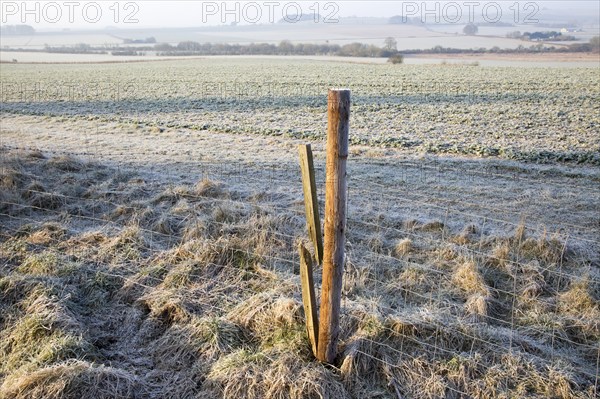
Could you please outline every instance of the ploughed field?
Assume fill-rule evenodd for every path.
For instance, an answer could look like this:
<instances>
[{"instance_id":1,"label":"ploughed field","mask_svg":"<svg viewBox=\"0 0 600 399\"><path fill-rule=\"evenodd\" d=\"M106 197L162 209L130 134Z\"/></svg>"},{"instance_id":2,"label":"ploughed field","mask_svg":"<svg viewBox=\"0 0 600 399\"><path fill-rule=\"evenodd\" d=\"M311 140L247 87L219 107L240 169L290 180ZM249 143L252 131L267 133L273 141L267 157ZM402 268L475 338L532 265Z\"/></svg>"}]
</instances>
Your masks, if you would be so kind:
<instances>
[{"instance_id":1,"label":"ploughed field","mask_svg":"<svg viewBox=\"0 0 600 399\"><path fill-rule=\"evenodd\" d=\"M314 398L597 397L600 356L600 153L600 78L597 68L490 68L450 65L419 66L231 58L120 64L2 65L0 150L0 398ZM339 356L334 365L322 365L313 358L305 329L299 280L297 242L307 240L296 144L313 143L321 208L323 212L327 88L348 87L352 90L349 171L347 258L343 286ZM321 268L314 275L319 292Z\"/></svg>"}]
</instances>

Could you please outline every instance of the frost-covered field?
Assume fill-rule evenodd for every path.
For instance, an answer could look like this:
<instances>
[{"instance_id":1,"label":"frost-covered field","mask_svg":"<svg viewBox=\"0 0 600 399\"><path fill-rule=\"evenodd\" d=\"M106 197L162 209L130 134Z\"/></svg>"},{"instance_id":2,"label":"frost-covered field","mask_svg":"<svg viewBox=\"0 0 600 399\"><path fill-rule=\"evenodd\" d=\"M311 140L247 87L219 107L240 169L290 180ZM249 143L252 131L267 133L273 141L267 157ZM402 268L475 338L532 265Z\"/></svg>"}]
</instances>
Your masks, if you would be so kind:
<instances>
[{"instance_id":1,"label":"frost-covered field","mask_svg":"<svg viewBox=\"0 0 600 399\"><path fill-rule=\"evenodd\" d=\"M600 93L598 68L522 68L496 68L450 65L411 66L369 65L293 60L277 61L271 60L209 59L119 65L2 65L3 111L44 115L63 115L106 122L132 122L172 129L181 128L235 133L242 135L285 135L298 138L318 139L322 137L324 118L323 107L328 87L349 87L353 94L353 143L406 149L411 154L437 153L478 155L535 161L571 161L599 165Z\"/></svg>"}]
</instances>

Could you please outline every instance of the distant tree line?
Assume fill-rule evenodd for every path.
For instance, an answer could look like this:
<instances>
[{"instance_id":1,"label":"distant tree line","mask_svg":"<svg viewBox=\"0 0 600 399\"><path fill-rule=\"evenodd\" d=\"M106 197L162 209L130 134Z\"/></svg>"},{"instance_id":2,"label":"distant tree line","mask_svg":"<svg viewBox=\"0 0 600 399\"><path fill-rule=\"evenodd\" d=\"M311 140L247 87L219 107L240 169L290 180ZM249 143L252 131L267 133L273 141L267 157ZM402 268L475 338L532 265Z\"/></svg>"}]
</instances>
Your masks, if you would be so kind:
<instances>
[{"instance_id":1,"label":"distant tree line","mask_svg":"<svg viewBox=\"0 0 600 399\"><path fill-rule=\"evenodd\" d=\"M290 21L294 21L295 23L299 22L303 22L322 21L322 18L320 14L314 14L308 13L306 14L298 14L286 15L286 17L285 18L281 18L278 22L279 24L283 24L290 23Z\"/></svg>"},{"instance_id":2,"label":"distant tree line","mask_svg":"<svg viewBox=\"0 0 600 399\"><path fill-rule=\"evenodd\" d=\"M156 37L147 37L149 38L141 39L130 39L126 38L122 41L126 44L152 44L157 43L157 40L154 38Z\"/></svg>"},{"instance_id":3,"label":"distant tree line","mask_svg":"<svg viewBox=\"0 0 600 399\"><path fill-rule=\"evenodd\" d=\"M160 55L275 55L332 55L354 57L390 57L398 52L393 48L382 48L371 44L357 43L352 43L344 45L332 44L321 44L299 43L295 44L289 41L285 40L278 44L258 43L253 43L245 45L237 44L215 43L201 43L190 41L180 42L177 46L164 43L154 45L154 49Z\"/></svg>"},{"instance_id":4,"label":"distant tree line","mask_svg":"<svg viewBox=\"0 0 600 399\"><path fill-rule=\"evenodd\" d=\"M142 56L146 54L144 53L131 50L113 50L115 51L111 51L111 55L116 56Z\"/></svg>"},{"instance_id":5,"label":"distant tree line","mask_svg":"<svg viewBox=\"0 0 600 399\"><path fill-rule=\"evenodd\" d=\"M392 57L401 53L396 49L397 42L392 38L385 38L384 47L359 43L352 43L340 46L336 44L310 44L302 43L294 44L288 41L282 41L279 45L262 43L245 45L227 44L217 44L190 42L182 42L175 46L167 44L158 44L153 48L161 55L292 55L328 55L354 57ZM508 48L503 49L499 47L467 49L450 48L437 45L430 49L403 50L401 54L439 54L508 53L573 52L598 52L598 37L594 37L587 43L576 43L561 47L547 46L540 43L526 47L522 45L512 49Z\"/></svg>"},{"instance_id":6,"label":"distant tree line","mask_svg":"<svg viewBox=\"0 0 600 399\"><path fill-rule=\"evenodd\" d=\"M600 42L599 37L594 37L587 43L574 43L564 47L546 46L542 43L535 44L528 47L521 45L515 48L502 48L495 46L489 49L485 48L465 49L452 48L440 46L436 46L430 49L420 49L408 50L401 52L404 54L473 54L496 53L502 54L529 53L564 53L599 52Z\"/></svg>"},{"instance_id":7,"label":"distant tree line","mask_svg":"<svg viewBox=\"0 0 600 399\"><path fill-rule=\"evenodd\" d=\"M402 63L402 54L441 54L528 53L557 52L561 53L578 52L600 52L600 39L597 35L591 39L589 43L575 43L561 47L549 46L539 43L527 47L522 45L512 49L502 49L498 47L488 48L463 49L438 46L428 49L404 50L401 55L397 48L397 41L390 37L386 38L382 48L371 44L353 43L344 45L330 44L292 43L286 40L278 44L254 43L248 45L216 43L200 43L192 41L185 41L175 45L160 43L153 46L132 46L111 48L111 55L137 55L142 56L150 52L155 52L160 56L222 55L303 55L361 57L385 57L390 58L390 62ZM73 46L66 46L54 47L46 45L44 49L39 50L15 48L6 48L2 51L17 51L63 53L72 54L107 54L107 47L95 47L81 43Z\"/></svg>"},{"instance_id":8,"label":"distant tree line","mask_svg":"<svg viewBox=\"0 0 600 399\"><path fill-rule=\"evenodd\" d=\"M53 47L46 44L44 47L44 52L53 53L78 54L105 54L108 52L104 49L95 47L85 43L80 43L72 46L67 46Z\"/></svg>"},{"instance_id":9,"label":"distant tree line","mask_svg":"<svg viewBox=\"0 0 600 399\"><path fill-rule=\"evenodd\" d=\"M0 27L0 34L5 35L30 35L35 33L35 29L32 26L28 25L4 25Z\"/></svg>"},{"instance_id":10,"label":"distant tree line","mask_svg":"<svg viewBox=\"0 0 600 399\"><path fill-rule=\"evenodd\" d=\"M564 35L560 32L555 31L537 32L526 32L522 33L518 31L506 33L506 37L516 39L531 41L573 41L577 40L575 36L569 35Z\"/></svg>"},{"instance_id":11,"label":"distant tree line","mask_svg":"<svg viewBox=\"0 0 600 399\"><path fill-rule=\"evenodd\" d=\"M164 43L159 43L152 46L137 46L117 47L110 49L112 55L143 55L148 52L155 52L160 56L223 55L315 55L357 57L390 57L399 53L396 49L396 41L391 38L387 38L382 48L375 45L356 42L344 45L332 44L292 43L286 39L278 44L260 43L253 43L245 45L239 44L215 43L200 43L192 41L185 41L175 45ZM107 54L107 47L94 47L84 43L71 46L53 46L46 45L43 50L23 49L3 49L7 51L20 51L77 54Z\"/></svg>"},{"instance_id":12,"label":"distant tree line","mask_svg":"<svg viewBox=\"0 0 600 399\"><path fill-rule=\"evenodd\" d=\"M421 17L407 17L400 15L396 15L391 17L388 19L388 24L397 24L418 25L425 25L425 23Z\"/></svg>"}]
</instances>

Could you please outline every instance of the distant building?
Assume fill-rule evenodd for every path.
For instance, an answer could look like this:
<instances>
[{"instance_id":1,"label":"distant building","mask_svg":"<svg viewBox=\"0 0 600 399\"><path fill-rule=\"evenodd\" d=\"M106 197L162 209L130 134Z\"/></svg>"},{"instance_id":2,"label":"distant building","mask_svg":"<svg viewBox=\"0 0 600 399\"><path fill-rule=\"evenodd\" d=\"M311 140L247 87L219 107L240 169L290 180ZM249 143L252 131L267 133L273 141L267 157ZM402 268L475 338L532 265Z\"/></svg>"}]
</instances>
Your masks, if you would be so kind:
<instances>
[{"instance_id":1,"label":"distant building","mask_svg":"<svg viewBox=\"0 0 600 399\"><path fill-rule=\"evenodd\" d=\"M563 28L559 31L562 33L572 33L576 32L581 31L576 28Z\"/></svg>"}]
</instances>

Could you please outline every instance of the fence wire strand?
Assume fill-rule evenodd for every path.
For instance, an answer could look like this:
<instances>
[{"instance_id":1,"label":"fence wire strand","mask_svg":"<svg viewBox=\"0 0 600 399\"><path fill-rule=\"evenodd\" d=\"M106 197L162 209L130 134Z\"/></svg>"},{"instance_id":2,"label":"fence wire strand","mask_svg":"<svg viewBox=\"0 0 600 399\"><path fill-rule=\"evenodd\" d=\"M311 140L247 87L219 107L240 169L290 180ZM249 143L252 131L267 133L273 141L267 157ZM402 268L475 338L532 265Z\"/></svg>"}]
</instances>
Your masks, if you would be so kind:
<instances>
[{"instance_id":1,"label":"fence wire strand","mask_svg":"<svg viewBox=\"0 0 600 399\"><path fill-rule=\"evenodd\" d=\"M476 364L485 367L485 362L474 359L473 352L483 345L488 356L519 353L535 359L540 371L558 359L568 361L577 373L594 381L594 393L598 393L600 362L600 346L579 342L558 333L554 324L551 331L517 323L518 274L510 273L512 288L490 287L494 295L505 295L511 301L509 321L488 313L482 320L460 323L443 319L455 317L460 311L460 304L443 297L443 286L452 283L449 271L425 263L362 247L349 249L346 276L361 268L369 271L359 277L371 288L373 305L383 318L397 318L413 325L426 325L432 332L428 340L397 331L384 325L379 326L383 332L401 339L400 348L362 334L357 337L372 345L383 348L396 356L395 360L379 357L358 348L355 352L392 369L400 369L398 363L403 359L420 360L405 348L411 342L437 359L457 356L457 349L444 345L444 334L450 333L470 341L470 356ZM491 223L517 228L523 224L493 216L467 211L462 208L491 212L495 215L506 213L506 209L484 205L465 200L459 210L452 199L409 192L374 182L365 177L354 180L350 187L351 193L379 199L387 209L402 201L421 210L435 210L443 214L443 225L447 226L450 213L483 222L477 249L451 243L445 229L440 232L441 237L378 222L366 209L355 210L348 218L348 240L350 244L367 242L370 238L369 231L393 237L409 237L432 246L453 245L460 252L469 256L506 262L515 267L527 267L517 250L516 259L503 259L486 252L483 247L484 228ZM292 233L241 222L209 221L223 230L238 228L250 234L265 234L271 239L281 240L283 250L269 248L268 252L233 248L214 240L202 240L213 251L231 251L244 254L265 266L267 271L282 284L293 286L300 293L300 281L295 271L299 261L295 245L305 234L303 223L304 212L300 187L286 197L287 202L252 199L248 196L219 198L188 192L176 193L172 184L157 181L144 183L143 192L151 196L143 200L150 200L169 190L192 205L219 204L236 207L246 212L245 216L258 212L274 216L293 216L299 219L298 226L291 226ZM42 225L44 221L56 219L66 221L73 219L92 223L97 230L120 232L133 225L106 218L117 208L140 212L147 210L149 206L134 201L123 203L118 200L132 193L124 190L96 191L85 197L29 189L30 194L51 195L61 199L63 208L72 203L102 204L115 209L98 212L105 218L74 213L67 209L53 209L5 200L0 200L10 210L0 213L0 218L13 221L14 228L2 221L1 241L20 235L24 224ZM165 283L163 278L140 274L142 269L123 262L113 263L93 260L97 273L137 286L148 292ZM379 264L387 261L394 270L412 267L436 275L435 288L427 293L412 289L397 280L390 280ZM184 234L167 234L143 226L134 226L142 233L151 237L150 243L138 244L146 259L168 255L174 248L185 243ZM401 292L409 309L420 308L424 313L411 313L377 300L378 294L389 290ZM557 277L553 293L559 293L563 279L573 281L582 276L564 270L562 256L555 270L549 265L540 267L540 271ZM572 234L572 230L587 232L592 228L568 223L559 223L566 232L559 236L565 243L572 240L595 245L600 241ZM267 279L265 272L231 265L209 262L205 266L244 274L258 280ZM234 167L233 171L223 169L218 177L226 181L230 178L264 182L264 176L253 176L249 170ZM78 153L42 150L46 153L92 158L96 161L113 157L125 157L127 153L111 154L88 151ZM351 319L360 324L364 319L352 313L353 295L345 292L342 299L346 306L342 318ZM234 300L220 304L202 303L219 317L227 315L235 305ZM548 339L552 349L550 357L520 349L522 345L545 346ZM236 286L236 296L248 299L257 294L256 290L244 286L234 279L230 283ZM572 350L596 353L596 364L583 364ZM197 291L179 290L177 296L191 303L198 301ZM195 282L211 283L212 277L190 272L187 276ZM2 144L3 151L38 151L34 148ZM470 396L446 380L444 388L462 397ZM198 175L211 178L210 165L198 163L200 170ZM289 178L278 178L274 170L269 181L290 185ZM207 293L205 285L193 288L215 297L214 286ZM528 230L545 233L542 228L524 224ZM479 336L494 328L494 338ZM589 275L588 279L595 284L600 284L598 276ZM57 237L49 241L56 246L65 243ZM192 207L196 224L201 215ZM552 382L550 377L539 375L547 384ZM492 174L495 178L507 178L506 174ZM595 188L580 186L587 191L596 192ZM47 244L46 250L60 251ZM163 178L180 176L166 173ZM411 304L408 298L419 298ZM479 328L476 334L471 327ZM22 211L31 212L26 217ZM380 191L366 188L377 187Z\"/></svg>"}]
</instances>

